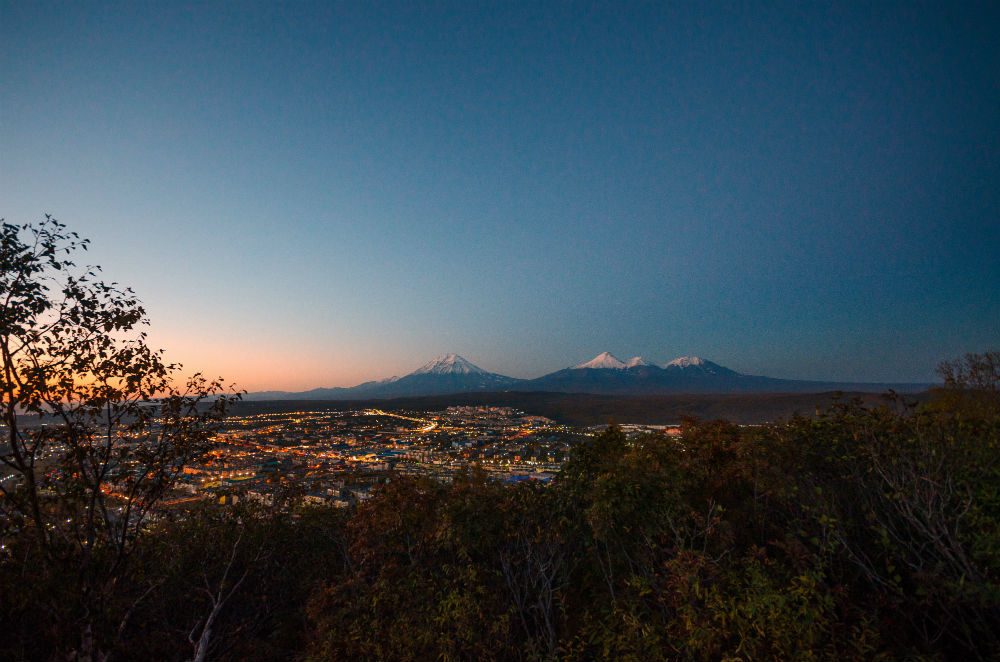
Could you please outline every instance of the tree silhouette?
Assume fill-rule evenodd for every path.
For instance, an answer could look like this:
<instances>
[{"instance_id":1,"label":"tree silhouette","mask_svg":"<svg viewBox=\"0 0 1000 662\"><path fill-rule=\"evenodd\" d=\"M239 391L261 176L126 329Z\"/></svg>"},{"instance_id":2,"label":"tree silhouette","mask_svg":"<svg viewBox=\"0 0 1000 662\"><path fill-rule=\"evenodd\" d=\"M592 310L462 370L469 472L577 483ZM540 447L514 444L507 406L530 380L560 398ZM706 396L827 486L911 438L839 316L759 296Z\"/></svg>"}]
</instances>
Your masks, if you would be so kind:
<instances>
[{"instance_id":1,"label":"tree silhouette","mask_svg":"<svg viewBox=\"0 0 1000 662\"><path fill-rule=\"evenodd\" d=\"M146 312L131 289L100 280L98 267L77 268L73 253L87 248L88 242L48 215L41 222L18 225L3 222L0 231L0 402L5 441L0 456L7 477L0 485L4 547L8 554L31 558L38 571L48 567L61 579L57 599L67 601L52 612L75 621L81 640L56 643L80 659L102 657L125 622L113 623L111 603L126 571L130 548L148 522L151 509L168 492L185 463L203 454L235 395L218 380L210 381L199 375L178 383L178 365L164 363L162 352L146 345ZM127 619L128 609L117 616Z\"/></svg>"}]
</instances>

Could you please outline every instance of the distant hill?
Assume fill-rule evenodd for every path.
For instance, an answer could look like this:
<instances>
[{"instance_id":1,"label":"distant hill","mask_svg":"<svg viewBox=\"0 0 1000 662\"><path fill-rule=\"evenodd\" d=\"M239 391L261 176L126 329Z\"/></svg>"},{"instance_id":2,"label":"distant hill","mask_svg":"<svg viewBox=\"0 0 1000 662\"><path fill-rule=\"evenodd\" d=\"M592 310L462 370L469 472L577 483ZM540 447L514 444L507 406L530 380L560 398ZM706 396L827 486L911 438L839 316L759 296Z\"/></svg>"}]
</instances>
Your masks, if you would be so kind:
<instances>
[{"instance_id":1,"label":"distant hill","mask_svg":"<svg viewBox=\"0 0 1000 662\"><path fill-rule=\"evenodd\" d=\"M380 381L367 382L351 388L324 388L301 392L274 391L253 393L246 396L247 400L332 399L387 398L469 392L505 390L522 381L517 379L485 371L457 354L449 353L436 358L409 374Z\"/></svg>"},{"instance_id":2,"label":"distant hill","mask_svg":"<svg viewBox=\"0 0 1000 662\"><path fill-rule=\"evenodd\" d=\"M341 400L390 398L472 392L514 391L571 393L605 395L732 394L770 393L814 393L840 391L881 393L891 389L901 393L912 393L926 390L932 384L831 382L792 380L742 374L713 362L696 356L685 356L673 360L661 367L650 363L638 356L623 362L606 351L591 360L531 380L519 379L485 371L453 352L438 357L404 377L368 382L349 388L323 388L300 392L269 391L247 394L246 400Z\"/></svg>"},{"instance_id":3,"label":"distant hill","mask_svg":"<svg viewBox=\"0 0 1000 662\"><path fill-rule=\"evenodd\" d=\"M531 380L525 380L517 384L516 390L617 395L775 393L814 393L826 391L853 391L881 393L890 389L900 392L917 392L929 388L928 384L859 383L789 380L742 374L708 360L694 356L679 357L660 367L650 364L638 356L625 363L605 351L590 361Z\"/></svg>"}]
</instances>

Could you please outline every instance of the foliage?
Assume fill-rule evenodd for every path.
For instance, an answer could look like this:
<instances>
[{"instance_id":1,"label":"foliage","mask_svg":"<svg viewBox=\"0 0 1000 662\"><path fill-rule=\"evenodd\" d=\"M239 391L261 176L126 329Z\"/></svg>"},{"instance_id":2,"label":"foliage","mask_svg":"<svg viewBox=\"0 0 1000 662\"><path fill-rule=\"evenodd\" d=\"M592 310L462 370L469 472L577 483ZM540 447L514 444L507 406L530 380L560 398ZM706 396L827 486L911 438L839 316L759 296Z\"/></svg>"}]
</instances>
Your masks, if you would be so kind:
<instances>
[{"instance_id":1,"label":"foliage","mask_svg":"<svg viewBox=\"0 0 1000 662\"><path fill-rule=\"evenodd\" d=\"M3 595L13 620L6 639L12 650L36 650L41 645L30 632L38 619L59 631L44 642L73 656L88 657L105 655L125 625L130 610L114 611L120 586L127 576L128 556L149 520L152 508L168 490L185 463L203 453L233 397L218 394L224 385L196 375L179 387L175 377L178 366L166 364L145 342L146 313L131 290L99 280L98 268L78 269L71 258L88 244L49 216L39 224L0 225L0 406L5 438L0 460L11 477L0 485L5 564L16 563L32 568L44 581L37 583L4 573ZM56 586L45 586L50 576Z\"/></svg>"},{"instance_id":2,"label":"foliage","mask_svg":"<svg viewBox=\"0 0 1000 662\"><path fill-rule=\"evenodd\" d=\"M0 646L7 659L50 658L88 649L130 659L270 659L749 660L1000 659L1000 419L996 352L941 365L944 386L919 407L890 394L879 406L837 399L823 415L759 427L687 419L680 437L649 435L629 438L615 425L577 447L553 484L497 482L473 466L450 482L393 477L356 508L264 511L246 507L166 513L153 524L144 517L183 462L199 452L222 411L197 407L212 384L186 395L169 390L171 370L138 339L124 339L144 317L128 291L104 288L81 278L52 296L49 272L65 272L63 252L76 239L49 220L26 243L19 238L27 229L4 228L4 266L28 275L5 280L14 303L3 309L5 344L4 406L13 448L7 458L25 482L4 496L6 550L0 577L0 616L9 634ZM17 412L60 416L55 432L26 431ZM57 444L66 444L54 461L42 455ZM116 441L131 434L144 443L122 446Z\"/></svg>"},{"instance_id":3,"label":"foliage","mask_svg":"<svg viewBox=\"0 0 1000 662\"><path fill-rule=\"evenodd\" d=\"M958 381L919 409L890 394L880 407L837 401L819 418L755 427L687 420L680 439L654 435L629 440L614 426L578 449L550 488L504 486L465 476L450 487L401 481L358 511L349 526L354 558L366 560L352 574L333 581L315 596L309 610L316 629L307 657L326 659L361 657L453 659L489 655L505 659L866 659L997 658L998 605L997 562L1000 484L996 464L1000 410L988 407L948 407L958 400L947 389L968 387Z\"/></svg>"}]
</instances>

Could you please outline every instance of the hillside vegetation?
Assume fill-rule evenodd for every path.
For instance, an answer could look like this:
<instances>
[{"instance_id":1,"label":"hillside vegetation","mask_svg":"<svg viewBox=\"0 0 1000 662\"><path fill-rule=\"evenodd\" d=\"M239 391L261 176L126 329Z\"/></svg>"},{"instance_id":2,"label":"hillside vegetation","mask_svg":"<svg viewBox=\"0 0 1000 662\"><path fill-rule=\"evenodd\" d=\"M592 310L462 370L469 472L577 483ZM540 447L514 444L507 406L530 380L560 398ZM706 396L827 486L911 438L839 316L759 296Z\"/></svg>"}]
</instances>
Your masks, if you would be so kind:
<instances>
[{"instance_id":1,"label":"hillside vegetation","mask_svg":"<svg viewBox=\"0 0 1000 662\"><path fill-rule=\"evenodd\" d=\"M81 648L79 623L88 622L94 650L110 659L380 659L641 660L996 659L1000 656L1000 414L996 353L942 366L946 387L917 407L892 399L879 406L838 400L822 416L747 429L725 421L686 420L680 439L653 435L630 441L614 426L578 448L552 485L492 483L474 466L450 484L393 478L370 500L352 509L298 508L285 513L205 508L161 519L137 541L126 563L113 553L92 555L90 563L119 563L98 575L111 578L98 613L81 591L76 561L41 551L32 537L6 530L0 578L0 620L6 625L0 655L5 659L72 659Z\"/></svg>"}]
</instances>

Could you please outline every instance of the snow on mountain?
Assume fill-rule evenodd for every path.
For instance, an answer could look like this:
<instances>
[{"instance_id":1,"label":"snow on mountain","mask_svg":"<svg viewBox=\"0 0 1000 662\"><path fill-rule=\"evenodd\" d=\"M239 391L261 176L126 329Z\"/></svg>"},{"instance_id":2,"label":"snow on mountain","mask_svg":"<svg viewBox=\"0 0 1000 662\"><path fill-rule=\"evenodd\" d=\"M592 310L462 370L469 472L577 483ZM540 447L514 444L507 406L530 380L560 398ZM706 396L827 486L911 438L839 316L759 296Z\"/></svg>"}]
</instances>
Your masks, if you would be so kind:
<instances>
[{"instance_id":1,"label":"snow on mountain","mask_svg":"<svg viewBox=\"0 0 1000 662\"><path fill-rule=\"evenodd\" d=\"M644 366L650 366L650 364L640 356L636 356L625 361L625 367L630 368Z\"/></svg>"},{"instance_id":2,"label":"snow on mountain","mask_svg":"<svg viewBox=\"0 0 1000 662\"><path fill-rule=\"evenodd\" d=\"M708 360L693 356L686 356L677 358L664 365L664 369L670 372L688 375L698 375L725 376L734 377L739 375L739 373Z\"/></svg>"},{"instance_id":3,"label":"snow on mountain","mask_svg":"<svg viewBox=\"0 0 1000 662\"><path fill-rule=\"evenodd\" d=\"M707 363L704 359L694 356L687 356L683 357L675 358L664 366L665 367L675 366L681 368L686 368L696 366L702 366Z\"/></svg>"},{"instance_id":4,"label":"snow on mountain","mask_svg":"<svg viewBox=\"0 0 1000 662\"><path fill-rule=\"evenodd\" d=\"M428 374L488 374L486 371L473 364L462 357L454 353L448 353L433 360L411 373L411 375Z\"/></svg>"},{"instance_id":5,"label":"snow on mountain","mask_svg":"<svg viewBox=\"0 0 1000 662\"><path fill-rule=\"evenodd\" d=\"M588 362L573 366L572 369L626 369L626 364L612 355L608 352L603 352Z\"/></svg>"}]
</instances>

